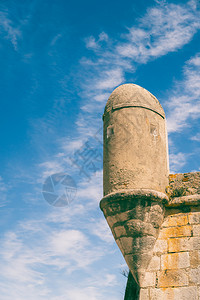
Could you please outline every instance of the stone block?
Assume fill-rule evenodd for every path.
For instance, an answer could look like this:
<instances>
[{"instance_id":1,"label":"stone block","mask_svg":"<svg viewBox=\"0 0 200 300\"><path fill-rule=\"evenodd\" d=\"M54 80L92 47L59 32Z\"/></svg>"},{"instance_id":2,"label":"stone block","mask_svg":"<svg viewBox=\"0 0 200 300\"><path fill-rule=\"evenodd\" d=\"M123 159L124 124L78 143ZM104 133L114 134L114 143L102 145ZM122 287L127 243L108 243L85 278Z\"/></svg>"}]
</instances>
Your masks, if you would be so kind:
<instances>
[{"instance_id":1,"label":"stone block","mask_svg":"<svg viewBox=\"0 0 200 300\"><path fill-rule=\"evenodd\" d=\"M116 226L118 227L114 227L113 230L116 237L117 238L121 237L122 236L126 236L126 231L124 227L125 226Z\"/></svg>"},{"instance_id":2,"label":"stone block","mask_svg":"<svg viewBox=\"0 0 200 300\"><path fill-rule=\"evenodd\" d=\"M159 228L162 225L164 217L163 212L159 204L155 205L157 204L151 206L151 209L148 216L148 222L152 224L155 228Z\"/></svg>"},{"instance_id":3,"label":"stone block","mask_svg":"<svg viewBox=\"0 0 200 300\"><path fill-rule=\"evenodd\" d=\"M200 285L200 265L198 268L194 269L190 269L189 272L189 280L191 284L196 284Z\"/></svg>"},{"instance_id":4,"label":"stone block","mask_svg":"<svg viewBox=\"0 0 200 300\"><path fill-rule=\"evenodd\" d=\"M191 251L190 254L190 262L191 268L197 268L200 264L200 251L194 250L196 251Z\"/></svg>"},{"instance_id":5,"label":"stone block","mask_svg":"<svg viewBox=\"0 0 200 300\"><path fill-rule=\"evenodd\" d=\"M118 222L117 218L114 216L109 216L106 218L107 222L111 228L115 225L114 224Z\"/></svg>"},{"instance_id":6,"label":"stone block","mask_svg":"<svg viewBox=\"0 0 200 300\"><path fill-rule=\"evenodd\" d=\"M124 250L124 251L126 254L133 253L133 243L135 242L133 238L131 237L123 237L118 239Z\"/></svg>"},{"instance_id":7,"label":"stone block","mask_svg":"<svg viewBox=\"0 0 200 300\"><path fill-rule=\"evenodd\" d=\"M198 291L197 287L192 286L190 287L181 287L173 288L159 289L155 289L151 288L150 291L150 299L153 300L189 300L187 299L194 300L198 300Z\"/></svg>"},{"instance_id":8,"label":"stone block","mask_svg":"<svg viewBox=\"0 0 200 300\"><path fill-rule=\"evenodd\" d=\"M142 288L140 289L139 300L149 300L149 289L147 288L143 289L145 288Z\"/></svg>"},{"instance_id":9,"label":"stone block","mask_svg":"<svg viewBox=\"0 0 200 300\"><path fill-rule=\"evenodd\" d=\"M115 240L117 244L123 255L124 257L125 253L125 249L124 249L122 244L121 243L120 239L117 239Z\"/></svg>"},{"instance_id":10,"label":"stone block","mask_svg":"<svg viewBox=\"0 0 200 300\"><path fill-rule=\"evenodd\" d=\"M172 288L161 289L155 288L156 289L152 288L150 290L150 299L153 300L174 300L174 289Z\"/></svg>"},{"instance_id":11,"label":"stone block","mask_svg":"<svg viewBox=\"0 0 200 300\"><path fill-rule=\"evenodd\" d=\"M152 257L152 254L144 253L140 253L138 254L129 254L124 256L125 260L126 260L127 264L131 270L136 271L140 269L146 271L147 268L150 261Z\"/></svg>"},{"instance_id":12,"label":"stone block","mask_svg":"<svg viewBox=\"0 0 200 300\"><path fill-rule=\"evenodd\" d=\"M130 236L134 236L143 235L143 236L147 235L151 235L155 237L157 236L157 231L153 226L151 223L149 223L136 219L132 219L125 223L125 228L127 232Z\"/></svg>"},{"instance_id":13,"label":"stone block","mask_svg":"<svg viewBox=\"0 0 200 300\"><path fill-rule=\"evenodd\" d=\"M191 236L192 234L192 226L188 225L183 226L175 227L162 228L159 237L162 239L166 239L172 237L178 237Z\"/></svg>"},{"instance_id":14,"label":"stone block","mask_svg":"<svg viewBox=\"0 0 200 300\"><path fill-rule=\"evenodd\" d=\"M193 225L193 236L200 236L200 224L198 225Z\"/></svg>"},{"instance_id":15,"label":"stone block","mask_svg":"<svg viewBox=\"0 0 200 300\"><path fill-rule=\"evenodd\" d=\"M139 278L140 276L140 287L142 288L155 286L156 278L156 273L154 272L141 272Z\"/></svg>"},{"instance_id":16,"label":"stone block","mask_svg":"<svg viewBox=\"0 0 200 300\"><path fill-rule=\"evenodd\" d=\"M189 217L189 223L192 224L200 224L200 212L194 212L190 213L188 217Z\"/></svg>"},{"instance_id":17,"label":"stone block","mask_svg":"<svg viewBox=\"0 0 200 300\"><path fill-rule=\"evenodd\" d=\"M169 227L180 226L187 225L188 223L188 218L186 214L182 214L178 215L168 216L165 220L162 225L162 227Z\"/></svg>"},{"instance_id":18,"label":"stone block","mask_svg":"<svg viewBox=\"0 0 200 300\"><path fill-rule=\"evenodd\" d=\"M121 237L120 240L121 244L122 244L126 254L129 254L135 252L139 253L144 252L152 251L154 245L156 240L154 237L150 236L142 236L140 237Z\"/></svg>"},{"instance_id":19,"label":"stone block","mask_svg":"<svg viewBox=\"0 0 200 300\"><path fill-rule=\"evenodd\" d=\"M192 248L195 250L200 250L200 236L198 237L196 237L192 238Z\"/></svg>"},{"instance_id":20,"label":"stone block","mask_svg":"<svg viewBox=\"0 0 200 300\"><path fill-rule=\"evenodd\" d=\"M194 300L198 300L198 292L197 287L193 286L189 286L191 287L187 287L175 288L174 291L174 299L181 300L189 300L187 299Z\"/></svg>"},{"instance_id":21,"label":"stone block","mask_svg":"<svg viewBox=\"0 0 200 300\"><path fill-rule=\"evenodd\" d=\"M159 253L163 253L167 252L168 247L167 246L167 240L161 239L160 240L158 236L158 240L157 238L153 251L153 252L158 254Z\"/></svg>"},{"instance_id":22,"label":"stone block","mask_svg":"<svg viewBox=\"0 0 200 300\"><path fill-rule=\"evenodd\" d=\"M190 261L189 252L182 252L180 253L176 253L166 254L161 256L161 270L172 269L179 269L186 268L190 266Z\"/></svg>"},{"instance_id":23,"label":"stone block","mask_svg":"<svg viewBox=\"0 0 200 300\"><path fill-rule=\"evenodd\" d=\"M161 288L173 287L183 286L187 286L189 281L188 282L188 277L186 271L182 269L178 270L167 270L158 272L158 287Z\"/></svg>"},{"instance_id":24,"label":"stone block","mask_svg":"<svg viewBox=\"0 0 200 300\"><path fill-rule=\"evenodd\" d=\"M148 267L147 271L153 271L160 270L161 263L160 262L160 257L158 256L153 256Z\"/></svg>"},{"instance_id":25,"label":"stone block","mask_svg":"<svg viewBox=\"0 0 200 300\"><path fill-rule=\"evenodd\" d=\"M168 239L168 251L170 252L174 252L189 251L193 249L192 239L194 238L190 237L184 237L182 238L172 238Z\"/></svg>"}]
</instances>

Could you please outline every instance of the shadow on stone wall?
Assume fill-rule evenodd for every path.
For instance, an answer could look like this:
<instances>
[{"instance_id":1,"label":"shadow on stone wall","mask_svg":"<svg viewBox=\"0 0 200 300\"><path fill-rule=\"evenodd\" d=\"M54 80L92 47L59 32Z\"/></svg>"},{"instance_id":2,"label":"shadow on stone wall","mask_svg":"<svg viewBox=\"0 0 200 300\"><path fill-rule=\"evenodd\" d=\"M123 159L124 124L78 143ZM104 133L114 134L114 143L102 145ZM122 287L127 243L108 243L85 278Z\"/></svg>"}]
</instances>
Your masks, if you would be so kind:
<instances>
[{"instance_id":1,"label":"shadow on stone wall","mask_svg":"<svg viewBox=\"0 0 200 300\"><path fill-rule=\"evenodd\" d=\"M128 281L127 279L127 284L125 292L124 300L138 300L139 298L139 290L140 290L138 285L133 277L131 272L129 270Z\"/></svg>"}]
</instances>

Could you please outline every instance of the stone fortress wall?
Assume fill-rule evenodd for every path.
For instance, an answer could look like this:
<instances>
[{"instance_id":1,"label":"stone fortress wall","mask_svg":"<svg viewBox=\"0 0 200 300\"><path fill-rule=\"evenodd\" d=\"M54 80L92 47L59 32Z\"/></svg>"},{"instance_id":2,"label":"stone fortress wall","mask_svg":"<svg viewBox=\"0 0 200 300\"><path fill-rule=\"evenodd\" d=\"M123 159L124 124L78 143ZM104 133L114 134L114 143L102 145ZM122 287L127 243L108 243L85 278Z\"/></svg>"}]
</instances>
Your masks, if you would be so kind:
<instances>
[{"instance_id":1,"label":"stone fortress wall","mask_svg":"<svg viewBox=\"0 0 200 300\"><path fill-rule=\"evenodd\" d=\"M170 183L167 189L170 201L166 207L164 221L161 226L160 231L153 250L153 255L144 276L141 286L139 300L150 300L186 299L195 300L200 299L200 172L195 173L175 174L170 175Z\"/></svg>"},{"instance_id":2,"label":"stone fortress wall","mask_svg":"<svg viewBox=\"0 0 200 300\"><path fill-rule=\"evenodd\" d=\"M103 115L104 127L104 160L103 164L104 190L104 196L100 203L101 208L117 244L121 251L130 270L124 300L200 300L200 172L169 175L167 133L166 129L165 114L158 100L146 90L134 84L125 84L115 89L109 98Z\"/></svg>"}]
</instances>

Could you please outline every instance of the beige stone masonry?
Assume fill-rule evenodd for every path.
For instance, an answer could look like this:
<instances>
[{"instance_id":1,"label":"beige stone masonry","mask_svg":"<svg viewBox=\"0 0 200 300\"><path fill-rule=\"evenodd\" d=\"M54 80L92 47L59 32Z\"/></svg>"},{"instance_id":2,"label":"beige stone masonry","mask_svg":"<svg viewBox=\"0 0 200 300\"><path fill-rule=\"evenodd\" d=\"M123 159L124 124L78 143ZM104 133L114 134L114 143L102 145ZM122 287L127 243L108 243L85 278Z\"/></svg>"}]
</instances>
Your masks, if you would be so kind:
<instances>
[{"instance_id":1,"label":"beige stone masonry","mask_svg":"<svg viewBox=\"0 0 200 300\"><path fill-rule=\"evenodd\" d=\"M173 199L172 197L170 200L171 205L167 204L166 207L164 220L161 226L158 237L153 248L153 254L146 270L146 278L144 277L141 284L139 299L142 300L200 300L200 207L199 196L192 197L184 194L184 196ZM179 174L179 179L184 179L184 188L187 184L188 190L191 183L187 178L192 178L192 187L195 180L195 174L190 175L184 174L183 176ZM199 173L197 173L197 182L200 178ZM178 189L178 182L176 182L175 188ZM172 179L177 178L173 174ZM182 180L180 184L182 187ZM179 195L181 193L175 192Z\"/></svg>"},{"instance_id":2,"label":"beige stone masonry","mask_svg":"<svg viewBox=\"0 0 200 300\"><path fill-rule=\"evenodd\" d=\"M166 123L164 110L157 99L148 91L134 84L125 84L116 88L109 97L103 114L104 130L104 139L103 178L104 196L100 203L101 208L117 244L121 251L130 270L126 293L125 300L200 300L200 172L177 174L169 174L168 149Z\"/></svg>"},{"instance_id":3,"label":"beige stone masonry","mask_svg":"<svg viewBox=\"0 0 200 300\"><path fill-rule=\"evenodd\" d=\"M194 207L189 205L185 211L185 206L178 206L174 209L173 207L167 207L165 213L165 218L160 230L158 237L153 250L153 256L147 269L148 275L152 272L152 277L156 275L155 285L151 286L143 284L139 299L143 300L178 300L183 299L196 300L200 300L200 212L200 208L198 204Z\"/></svg>"}]
</instances>

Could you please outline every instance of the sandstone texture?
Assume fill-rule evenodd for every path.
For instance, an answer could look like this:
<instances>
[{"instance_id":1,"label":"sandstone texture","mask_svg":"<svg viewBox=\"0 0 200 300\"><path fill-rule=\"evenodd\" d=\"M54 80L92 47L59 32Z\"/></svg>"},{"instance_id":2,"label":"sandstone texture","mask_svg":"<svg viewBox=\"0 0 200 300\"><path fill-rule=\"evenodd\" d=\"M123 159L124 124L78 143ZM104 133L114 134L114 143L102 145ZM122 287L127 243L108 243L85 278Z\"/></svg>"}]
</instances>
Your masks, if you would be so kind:
<instances>
[{"instance_id":1,"label":"sandstone texture","mask_svg":"<svg viewBox=\"0 0 200 300\"><path fill-rule=\"evenodd\" d=\"M101 208L111 230L116 242L120 249L130 270L124 300L200 300L200 172L169 175L168 158L168 149L165 114L158 100L146 90L134 84L125 84L116 88L110 96L106 105L103 117L104 125L104 144L103 175L104 196L100 203Z\"/></svg>"},{"instance_id":2,"label":"sandstone texture","mask_svg":"<svg viewBox=\"0 0 200 300\"><path fill-rule=\"evenodd\" d=\"M115 89L108 99L105 109L103 118L104 124L104 154L103 165L104 195L123 189L150 189L163 192L168 184L168 177L169 173L168 162L168 154L166 127L165 114L159 102L151 93L135 84L124 84Z\"/></svg>"},{"instance_id":3,"label":"sandstone texture","mask_svg":"<svg viewBox=\"0 0 200 300\"><path fill-rule=\"evenodd\" d=\"M137 298L131 298L131 294L127 292L124 299L127 300L155 300L164 299L181 300L185 299L196 300L200 300L200 215L199 188L200 172L193 173L177 174L170 175L169 185L167 188L169 198L169 202L165 204L165 213L161 227L153 249L153 254L150 259L147 267L143 274L143 280Z\"/></svg>"}]
</instances>

